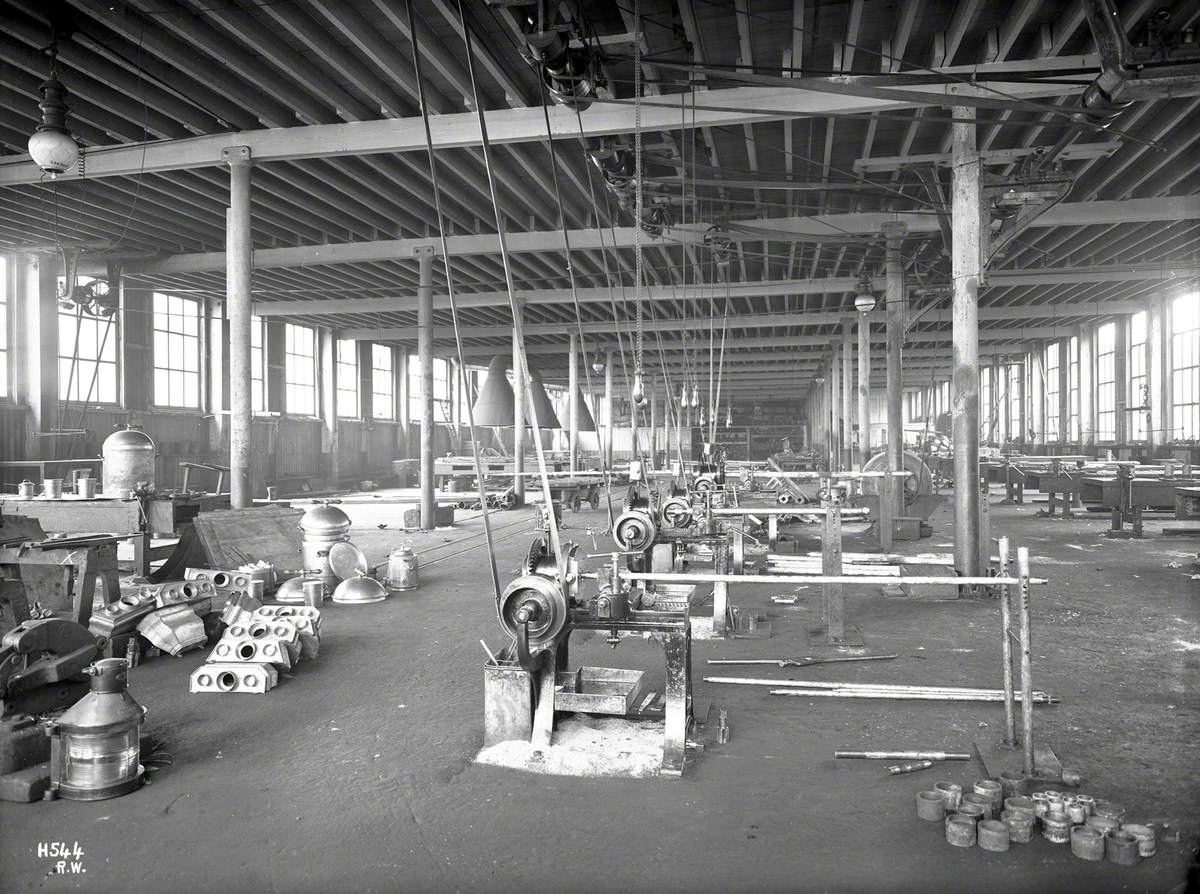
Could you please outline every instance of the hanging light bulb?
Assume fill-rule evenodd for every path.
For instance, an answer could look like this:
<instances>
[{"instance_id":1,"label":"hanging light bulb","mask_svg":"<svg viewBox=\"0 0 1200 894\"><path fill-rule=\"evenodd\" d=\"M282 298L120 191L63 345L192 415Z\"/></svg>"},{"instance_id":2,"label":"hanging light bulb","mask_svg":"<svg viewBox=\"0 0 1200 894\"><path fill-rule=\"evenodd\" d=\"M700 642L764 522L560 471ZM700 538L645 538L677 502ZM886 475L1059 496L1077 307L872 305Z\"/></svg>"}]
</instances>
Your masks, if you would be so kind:
<instances>
[{"instance_id":1,"label":"hanging light bulb","mask_svg":"<svg viewBox=\"0 0 1200 894\"><path fill-rule=\"evenodd\" d=\"M725 422L725 427L728 428L732 427L732 423L733 419L732 414L732 407L731 402L728 406L727 411Z\"/></svg>"},{"instance_id":2,"label":"hanging light bulb","mask_svg":"<svg viewBox=\"0 0 1200 894\"><path fill-rule=\"evenodd\" d=\"M631 393L631 397L635 405L640 408L646 404L646 397L644 387L643 378L641 370L637 369L635 373Z\"/></svg>"},{"instance_id":3,"label":"hanging light bulb","mask_svg":"<svg viewBox=\"0 0 1200 894\"><path fill-rule=\"evenodd\" d=\"M705 409L701 408L699 411L698 424L703 427L706 423L706 418Z\"/></svg>"},{"instance_id":4,"label":"hanging light bulb","mask_svg":"<svg viewBox=\"0 0 1200 894\"><path fill-rule=\"evenodd\" d=\"M872 285L869 275L864 271L859 281L857 293L854 300L856 310L862 313L868 313L874 309L876 305L876 298L872 291Z\"/></svg>"},{"instance_id":5,"label":"hanging light bulb","mask_svg":"<svg viewBox=\"0 0 1200 894\"><path fill-rule=\"evenodd\" d=\"M681 408L686 408L689 404L689 396L688 385L686 382L681 385L680 392L679 404Z\"/></svg>"},{"instance_id":6,"label":"hanging light bulb","mask_svg":"<svg viewBox=\"0 0 1200 894\"><path fill-rule=\"evenodd\" d=\"M692 384L690 406L694 409L700 406L700 397L698 387L694 382Z\"/></svg>"},{"instance_id":7,"label":"hanging light bulb","mask_svg":"<svg viewBox=\"0 0 1200 894\"><path fill-rule=\"evenodd\" d=\"M593 356L592 365L592 370L596 373L602 373L605 369L605 360L598 348Z\"/></svg>"},{"instance_id":8,"label":"hanging light bulb","mask_svg":"<svg viewBox=\"0 0 1200 894\"><path fill-rule=\"evenodd\" d=\"M42 111L42 122L28 141L29 154L38 167L53 178L75 166L79 157L79 146L71 136L66 126L66 118L69 108L66 101L67 91L57 77L56 50L52 44L50 51L51 57L50 77L40 85L42 99L39 106Z\"/></svg>"}]
</instances>

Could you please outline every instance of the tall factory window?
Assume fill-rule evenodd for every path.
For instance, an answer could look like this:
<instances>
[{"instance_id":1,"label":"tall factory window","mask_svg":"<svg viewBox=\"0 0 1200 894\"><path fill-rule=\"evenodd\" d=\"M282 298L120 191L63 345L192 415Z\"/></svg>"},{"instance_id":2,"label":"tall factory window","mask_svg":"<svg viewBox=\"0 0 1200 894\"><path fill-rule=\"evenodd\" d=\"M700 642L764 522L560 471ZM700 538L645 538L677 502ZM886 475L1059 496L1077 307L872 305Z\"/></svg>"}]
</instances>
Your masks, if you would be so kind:
<instances>
[{"instance_id":1,"label":"tall factory window","mask_svg":"<svg viewBox=\"0 0 1200 894\"><path fill-rule=\"evenodd\" d=\"M0 256L0 397L9 397L8 310L9 270L7 259Z\"/></svg>"},{"instance_id":2,"label":"tall factory window","mask_svg":"<svg viewBox=\"0 0 1200 894\"><path fill-rule=\"evenodd\" d=\"M264 413L266 406L265 377L265 358L266 324L259 316L251 315L251 365L252 413Z\"/></svg>"},{"instance_id":3,"label":"tall factory window","mask_svg":"<svg viewBox=\"0 0 1200 894\"><path fill-rule=\"evenodd\" d=\"M1100 441L1113 441L1116 437L1116 372L1115 368L1116 350L1116 322L1110 322L1100 326L1096 331L1096 439Z\"/></svg>"},{"instance_id":4,"label":"tall factory window","mask_svg":"<svg viewBox=\"0 0 1200 894\"><path fill-rule=\"evenodd\" d=\"M313 416L317 412L316 389L316 334L313 328L287 323L285 329L285 410L292 414Z\"/></svg>"},{"instance_id":5,"label":"tall factory window","mask_svg":"<svg viewBox=\"0 0 1200 894\"><path fill-rule=\"evenodd\" d=\"M394 420L396 416L396 408L394 396L394 354L392 348L384 345L372 344L372 414L375 419L386 420Z\"/></svg>"},{"instance_id":6,"label":"tall factory window","mask_svg":"<svg viewBox=\"0 0 1200 894\"><path fill-rule=\"evenodd\" d=\"M59 398L65 400L112 404L118 403L118 345L120 337L116 315L99 318L86 313L81 314L75 309L60 308L58 318L58 352Z\"/></svg>"},{"instance_id":7,"label":"tall factory window","mask_svg":"<svg viewBox=\"0 0 1200 894\"><path fill-rule=\"evenodd\" d=\"M992 385L992 367L983 365L980 369L979 406L980 412L981 442L990 443L994 428L995 413L992 396L993 392Z\"/></svg>"},{"instance_id":8,"label":"tall factory window","mask_svg":"<svg viewBox=\"0 0 1200 894\"><path fill-rule=\"evenodd\" d=\"M345 418L357 418L361 415L359 393L358 342L352 339L339 339L336 343L335 371L336 393L336 404L337 416Z\"/></svg>"},{"instance_id":9,"label":"tall factory window","mask_svg":"<svg viewBox=\"0 0 1200 894\"><path fill-rule=\"evenodd\" d=\"M154 292L152 321L153 329L153 404L158 407L198 409L200 405L200 304L197 300Z\"/></svg>"},{"instance_id":10,"label":"tall factory window","mask_svg":"<svg viewBox=\"0 0 1200 894\"><path fill-rule=\"evenodd\" d=\"M1025 363L1011 364L1008 369L1009 436L1013 439L1021 439L1023 432L1024 411L1023 400Z\"/></svg>"},{"instance_id":11,"label":"tall factory window","mask_svg":"<svg viewBox=\"0 0 1200 894\"><path fill-rule=\"evenodd\" d=\"M1145 440L1147 436L1147 419L1145 409L1139 409L1147 405L1148 395L1145 391L1148 383L1146 365L1147 313L1143 311L1132 315L1129 320L1128 388L1127 397L1127 405L1131 410L1128 415L1129 425L1129 437L1133 440Z\"/></svg>"},{"instance_id":12,"label":"tall factory window","mask_svg":"<svg viewBox=\"0 0 1200 894\"><path fill-rule=\"evenodd\" d=\"M1060 343L1055 341L1048 344L1045 349L1045 380L1044 384L1045 406L1044 434L1047 441L1060 441L1062 436L1060 421L1061 404L1060 383Z\"/></svg>"},{"instance_id":13,"label":"tall factory window","mask_svg":"<svg viewBox=\"0 0 1200 894\"><path fill-rule=\"evenodd\" d=\"M435 422L451 422L450 363L444 358L434 357L433 362L433 384L434 416Z\"/></svg>"},{"instance_id":14,"label":"tall factory window","mask_svg":"<svg viewBox=\"0 0 1200 894\"><path fill-rule=\"evenodd\" d=\"M1172 436L1177 439L1190 440L1200 438L1200 292L1176 297L1172 305L1171 340Z\"/></svg>"},{"instance_id":15,"label":"tall factory window","mask_svg":"<svg viewBox=\"0 0 1200 894\"><path fill-rule=\"evenodd\" d=\"M1069 427L1068 438L1073 441L1081 440L1080 415L1080 368L1080 349L1078 337L1072 336L1068 343L1068 421Z\"/></svg>"}]
</instances>

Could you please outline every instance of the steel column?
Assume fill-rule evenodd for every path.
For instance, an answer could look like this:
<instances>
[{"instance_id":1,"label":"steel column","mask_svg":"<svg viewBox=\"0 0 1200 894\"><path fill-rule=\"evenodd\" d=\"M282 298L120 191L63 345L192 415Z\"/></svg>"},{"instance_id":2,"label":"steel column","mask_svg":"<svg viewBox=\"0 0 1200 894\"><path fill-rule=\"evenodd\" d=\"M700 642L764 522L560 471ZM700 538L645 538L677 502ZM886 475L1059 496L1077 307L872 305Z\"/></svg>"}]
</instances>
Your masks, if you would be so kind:
<instances>
[{"instance_id":1,"label":"steel column","mask_svg":"<svg viewBox=\"0 0 1200 894\"><path fill-rule=\"evenodd\" d=\"M522 374L523 366L517 340L514 336L512 371L514 398L514 427L513 440L514 474L513 487L516 506L524 505L525 491L524 467L525 463L526 392L526 383ZM518 297L516 301L517 313L523 313L523 302Z\"/></svg>"},{"instance_id":2,"label":"steel column","mask_svg":"<svg viewBox=\"0 0 1200 894\"><path fill-rule=\"evenodd\" d=\"M421 386L420 473L420 502L421 528L431 531L436 525L436 504L434 494L434 449L433 338L433 295L432 270L433 250L427 248L416 252L419 272L418 297L418 345Z\"/></svg>"},{"instance_id":3,"label":"steel column","mask_svg":"<svg viewBox=\"0 0 1200 894\"><path fill-rule=\"evenodd\" d=\"M569 467L571 471L575 471L578 465L579 439L579 420L580 416L578 402L579 382L578 378L579 348L578 335L572 331L569 335L568 358L568 414L569 418L568 429L568 446L570 463Z\"/></svg>"},{"instance_id":4,"label":"steel column","mask_svg":"<svg viewBox=\"0 0 1200 894\"><path fill-rule=\"evenodd\" d=\"M977 577L980 533L978 490L979 458L979 361L978 292L981 267L981 167L976 144L976 125L972 122L952 124L952 147L953 163L951 220L952 244L953 437L955 528L954 546L955 566L961 576ZM974 109L955 106L954 115L958 118L975 118Z\"/></svg>"},{"instance_id":5,"label":"steel column","mask_svg":"<svg viewBox=\"0 0 1200 894\"><path fill-rule=\"evenodd\" d=\"M829 404L831 424L830 449L830 469L835 471L840 470L840 453L841 431L845 421L841 418L840 409L841 377L842 366L839 355L840 346L836 346L830 361L829 396Z\"/></svg>"},{"instance_id":6,"label":"steel column","mask_svg":"<svg viewBox=\"0 0 1200 894\"><path fill-rule=\"evenodd\" d=\"M854 412L853 393L853 317L845 317L842 322L841 383L841 394L843 427L840 446L844 468L853 469L852 436Z\"/></svg>"},{"instance_id":7,"label":"steel column","mask_svg":"<svg viewBox=\"0 0 1200 894\"><path fill-rule=\"evenodd\" d=\"M604 461L604 467L611 470L613 461L614 419L614 403L613 392L614 384L613 355L610 351L605 353L605 367L604 430L604 442L602 446Z\"/></svg>"},{"instance_id":8,"label":"steel column","mask_svg":"<svg viewBox=\"0 0 1200 894\"><path fill-rule=\"evenodd\" d=\"M901 240L907 228L903 222L885 225L883 232L887 238L886 257L886 290L885 294L887 322L886 372L887 442L887 468L891 471L903 470L903 411L902 350L905 322L905 280L901 257ZM902 507L897 504L895 493L903 493L902 488L887 487L880 488L881 500L890 499L895 516L901 514ZM891 479L886 479L888 485L896 483Z\"/></svg>"},{"instance_id":9,"label":"steel column","mask_svg":"<svg viewBox=\"0 0 1200 894\"><path fill-rule=\"evenodd\" d=\"M223 160L230 168L230 195L226 231L226 312L230 321L230 491L232 508L240 509L252 507L251 456L252 396L251 332L251 293L252 247L250 195L251 189L251 159L248 147L235 147L222 152Z\"/></svg>"},{"instance_id":10,"label":"steel column","mask_svg":"<svg viewBox=\"0 0 1200 894\"><path fill-rule=\"evenodd\" d=\"M870 319L867 313L859 313L857 329L858 337L858 383L857 387L859 438L859 470L863 469L870 458L870 392L871 370L870 331Z\"/></svg>"}]
</instances>

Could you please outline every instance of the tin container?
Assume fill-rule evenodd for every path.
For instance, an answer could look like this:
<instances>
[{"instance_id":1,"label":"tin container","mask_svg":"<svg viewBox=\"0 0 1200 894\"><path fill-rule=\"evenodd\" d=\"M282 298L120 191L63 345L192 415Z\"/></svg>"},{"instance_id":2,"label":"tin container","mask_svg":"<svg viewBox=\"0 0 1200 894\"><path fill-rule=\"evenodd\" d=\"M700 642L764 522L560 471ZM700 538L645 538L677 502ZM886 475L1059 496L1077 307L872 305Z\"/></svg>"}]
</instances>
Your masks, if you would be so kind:
<instances>
[{"instance_id":1,"label":"tin container","mask_svg":"<svg viewBox=\"0 0 1200 894\"><path fill-rule=\"evenodd\" d=\"M1154 829L1148 825L1136 824L1126 824L1121 827L1123 831L1133 835L1138 841L1139 857L1146 858L1154 856L1156 852L1156 834Z\"/></svg>"},{"instance_id":2,"label":"tin container","mask_svg":"<svg viewBox=\"0 0 1200 894\"><path fill-rule=\"evenodd\" d=\"M1095 804L1095 800L1092 796L1084 794L1075 795L1075 802L1083 806L1088 816L1091 816L1094 811Z\"/></svg>"},{"instance_id":3,"label":"tin container","mask_svg":"<svg viewBox=\"0 0 1200 894\"><path fill-rule=\"evenodd\" d=\"M393 550L389 556L386 575L384 582L387 588L400 591L417 589L419 582L419 560L411 548L405 546Z\"/></svg>"},{"instance_id":4,"label":"tin container","mask_svg":"<svg viewBox=\"0 0 1200 894\"><path fill-rule=\"evenodd\" d=\"M976 844L977 832L977 822L973 817L957 813L947 818L945 826L947 842L953 846L960 847L972 847Z\"/></svg>"},{"instance_id":5,"label":"tin container","mask_svg":"<svg viewBox=\"0 0 1200 894\"><path fill-rule=\"evenodd\" d=\"M929 821L943 821L945 814L945 805L941 793L937 791L921 791L916 794L916 809L918 818Z\"/></svg>"},{"instance_id":6,"label":"tin container","mask_svg":"<svg viewBox=\"0 0 1200 894\"><path fill-rule=\"evenodd\" d=\"M63 492L63 484L62 479L44 479L43 484L43 497L47 499L61 499Z\"/></svg>"},{"instance_id":7,"label":"tin container","mask_svg":"<svg viewBox=\"0 0 1200 894\"><path fill-rule=\"evenodd\" d=\"M961 801L962 795L962 789L959 785L949 782L939 782L934 785L934 789L942 795L945 809L948 814L957 811Z\"/></svg>"},{"instance_id":8,"label":"tin container","mask_svg":"<svg viewBox=\"0 0 1200 894\"><path fill-rule=\"evenodd\" d=\"M1098 861L1103 859L1105 854L1105 841L1104 836L1094 829L1086 826L1077 826L1071 830L1070 836L1071 851L1078 858L1090 861Z\"/></svg>"},{"instance_id":9,"label":"tin container","mask_svg":"<svg viewBox=\"0 0 1200 894\"><path fill-rule=\"evenodd\" d=\"M324 601L325 589L324 583L320 579L305 580L302 586L303 598L303 604L309 607L316 608L322 607Z\"/></svg>"},{"instance_id":10,"label":"tin container","mask_svg":"<svg viewBox=\"0 0 1200 894\"><path fill-rule=\"evenodd\" d=\"M1066 801L1066 810L1073 824L1078 825L1083 825L1088 817L1088 813L1086 807L1073 798Z\"/></svg>"},{"instance_id":11,"label":"tin container","mask_svg":"<svg viewBox=\"0 0 1200 894\"><path fill-rule=\"evenodd\" d=\"M36 485L31 481L26 479L18 484L17 495L18 499L25 500L33 499L36 494Z\"/></svg>"},{"instance_id":12,"label":"tin container","mask_svg":"<svg viewBox=\"0 0 1200 894\"><path fill-rule=\"evenodd\" d=\"M77 479L75 483L77 496L86 499L93 499L96 494L96 479L89 477L82 477Z\"/></svg>"},{"instance_id":13,"label":"tin container","mask_svg":"<svg viewBox=\"0 0 1200 894\"><path fill-rule=\"evenodd\" d=\"M1087 818L1085 825L1096 830L1102 835L1113 829L1120 829L1120 823L1112 818L1096 815Z\"/></svg>"},{"instance_id":14,"label":"tin container","mask_svg":"<svg viewBox=\"0 0 1200 894\"><path fill-rule=\"evenodd\" d=\"M1006 812L1026 814L1032 820L1035 816L1035 803L1031 798L1023 796L1014 796L1006 799L1004 804Z\"/></svg>"},{"instance_id":15,"label":"tin container","mask_svg":"<svg viewBox=\"0 0 1200 894\"><path fill-rule=\"evenodd\" d=\"M1040 819L1048 812L1049 807L1049 803L1044 792L1035 792L1030 795L1030 798L1033 803L1035 816Z\"/></svg>"},{"instance_id":16,"label":"tin container","mask_svg":"<svg viewBox=\"0 0 1200 894\"><path fill-rule=\"evenodd\" d=\"M1010 843L1027 843L1032 840L1033 830L1035 819L1032 813L1021 811L1005 810L1001 816L1002 821L1008 826Z\"/></svg>"},{"instance_id":17,"label":"tin container","mask_svg":"<svg viewBox=\"0 0 1200 894\"><path fill-rule=\"evenodd\" d=\"M1056 844L1066 843L1070 840L1071 824L1070 819L1065 811L1051 809L1042 819L1042 828L1043 836L1049 841Z\"/></svg>"},{"instance_id":18,"label":"tin container","mask_svg":"<svg viewBox=\"0 0 1200 894\"><path fill-rule=\"evenodd\" d=\"M1104 800L1095 801L1092 812L1094 815L1113 819L1119 823L1123 820L1127 810L1123 806Z\"/></svg>"},{"instance_id":19,"label":"tin container","mask_svg":"<svg viewBox=\"0 0 1200 894\"><path fill-rule=\"evenodd\" d=\"M1009 798L1026 794L1028 790L1028 782L1023 773L1012 771L1003 771L998 778L1003 790L1005 798Z\"/></svg>"},{"instance_id":20,"label":"tin container","mask_svg":"<svg viewBox=\"0 0 1200 894\"><path fill-rule=\"evenodd\" d=\"M1136 836L1122 829L1115 829L1107 832L1104 837L1105 845L1105 855L1108 861L1120 865L1130 866L1137 864L1140 859L1139 852L1139 842Z\"/></svg>"},{"instance_id":21,"label":"tin container","mask_svg":"<svg viewBox=\"0 0 1200 894\"><path fill-rule=\"evenodd\" d=\"M112 432L102 445L103 468L102 491L106 497L128 498L131 493L146 486L153 491L156 478L156 447L154 442L146 433L130 428Z\"/></svg>"},{"instance_id":22,"label":"tin container","mask_svg":"<svg viewBox=\"0 0 1200 894\"><path fill-rule=\"evenodd\" d=\"M977 829L977 839L979 847L984 850L995 852L1003 852L1009 850L1010 844L1010 838L1007 824L999 820L984 820L979 823Z\"/></svg>"}]
</instances>

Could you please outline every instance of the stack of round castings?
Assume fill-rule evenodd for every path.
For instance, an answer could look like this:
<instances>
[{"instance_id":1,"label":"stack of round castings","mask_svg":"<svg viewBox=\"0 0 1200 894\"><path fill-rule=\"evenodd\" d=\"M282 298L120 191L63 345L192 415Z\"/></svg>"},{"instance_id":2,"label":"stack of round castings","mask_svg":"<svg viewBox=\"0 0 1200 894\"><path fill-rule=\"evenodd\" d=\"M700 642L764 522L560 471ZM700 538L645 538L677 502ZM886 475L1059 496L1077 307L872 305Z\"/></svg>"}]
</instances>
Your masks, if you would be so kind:
<instances>
[{"instance_id":1,"label":"stack of round castings","mask_svg":"<svg viewBox=\"0 0 1200 894\"><path fill-rule=\"evenodd\" d=\"M981 808L983 812L983 818L994 818L993 805L993 800L990 795L980 794L976 792L968 792L963 794L961 807L969 804L977 806Z\"/></svg>"},{"instance_id":2,"label":"stack of round castings","mask_svg":"<svg viewBox=\"0 0 1200 894\"><path fill-rule=\"evenodd\" d=\"M1139 860L1139 841L1134 835L1124 830L1118 829L1107 832L1104 839L1105 845L1105 855L1108 861L1121 865L1135 865Z\"/></svg>"},{"instance_id":3,"label":"stack of round castings","mask_svg":"<svg viewBox=\"0 0 1200 894\"><path fill-rule=\"evenodd\" d=\"M976 844L977 830L977 823L975 818L967 814L958 813L946 818L946 839L949 844L959 847L972 847Z\"/></svg>"},{"instance_id":4,"label":"stack of round castings","mask_svg":"<svg viewBox=\"0 0 1200 894\"><path fill-rule=\"evenodd\" d=\"M1028 780L1023 773L1012 771L1004 771L999 775L999 780L1006 798L1025 795L1028 790Z\"/></svg>"},{"instance_id":5,"label":"stack of round castings","mask_svg":"<svg viewBox=\"0 0 1200 894\"><path fill-rule=\"evenodd\" d=\"M1008 827L1005 823L998 820L984 820L978 823L977 832L978 843L981 849L996 852L1003 852L1009 850L1010 842Z\"/></svg>"},{"instance_id":6,"label":"stack of round castings","mask_svg":"<svg viewBox=\"0 0 1200 894\"><path fill-rule=\"evenodd\" d=\"M1096 815L1088 817L1085 823L1088 827L1093 828L1102 835L1112 830L1120 828L1120 824L1117 820L1107 817Z\"/></svg>"},{"instance_id":7,"label":"stack of round castings","mask_svg":"<svg viewBox=\"0 0 1200 894\"><path fill-rule=\"evenodd\" d=\"M1087 826L1076 826L1071 831L1070 836L1071 851L1075 856L1085 860L1098 861L1103 859L1105 852L1105 842L1104 837L1094 829Z\"/></svg>"},{"instance_id":8,"label":"stack of round castings","mask_svg":"<svg viewBox=\"0 0 1200 894\"><path fill-rule=\"evenodd\" d=\"M985 779L974 782L974 793L991 798L990 814L993 819L998 816L1002 809L1004 797L1003 789L1000 783L990 779Z\"/></svg>"},{"instance_id":9,"label":"stack of round castings","mask_svg":"<svg viewBox=\"0 0 1200 894\"><path fill-rule=\"evenodd\" d=\"M920 791L916 797L916 808L918 818L929 821L941 821L945 814L945 806L941 792L935 791Z\"/></svg>"},{"instance_id":10,"label":"stack of round castings","mask_svg":"<svg viewBox=\"0 0 1200 894\"><path fill-rule=\"evenodd\" d=\"M1006 798L1004 806L1006 812L1021 813L1027 814L1032 820L1035 816L1035 806L1034 802L1031 798L1019 795Z\"/></svg>"}]
</instances>

